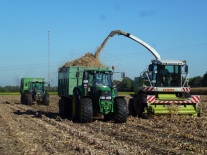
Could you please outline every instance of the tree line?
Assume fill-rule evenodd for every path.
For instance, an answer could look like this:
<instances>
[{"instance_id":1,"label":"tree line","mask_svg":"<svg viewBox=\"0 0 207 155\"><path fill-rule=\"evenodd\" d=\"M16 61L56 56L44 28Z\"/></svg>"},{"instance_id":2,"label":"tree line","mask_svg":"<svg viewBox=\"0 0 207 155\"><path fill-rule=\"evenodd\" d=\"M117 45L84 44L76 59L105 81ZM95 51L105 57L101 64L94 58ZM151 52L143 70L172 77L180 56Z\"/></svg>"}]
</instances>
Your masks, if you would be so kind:
<instances>
[{"instance_id":1,"label":"tree line","mask_svg":"<svg viewBox=\"0 0 207 155\"><path fill-rule=\"evenodd\" d=\"M4 87L0 86L0 92L20 92L20 86L18 85L14 86L6 86ZM57 92L58 88L57 90L57 87L45 87L46 90L50 92Z\"/></svg>"},{"instance_id":2,"label":"tree line","mask_svg":"<svg viewBox=\"0 0 207 155\"><path fill-rule=\"evenodd\" d=\"M126 77L121 80L123 81L116 81L115 79L114 84L115 85L116 85L119 91L124 92L133 92L134 90L134 80L133 80L128 77ZM197 76L189 79L189 83L190 87L207 87L207 72L202 76ZM9 86L1 87L0 85L0 92L19 92L20 90L20 86L18 85L16 86ZM58 90L58 88L56 87L46 87L46 91L47 90L50 92L57 92Z\"/></svg>"},{"instance_id":3,"label":"tree line","mask_svg":"<svg viewBox=\"0 0 207 155\"><path fill-rule=\"evenodd\" d=\"M119 91L124 92L128 92L126 91L133 92L134 90L134 80L131 79L127 77L125 78L121 81L117 81L113 82L116 84L114 85L117 85ZM202 76L197 76L189 79L189 85L191 88L196 87L207 87L207 72Z\"/></svg>"}]
</instances>

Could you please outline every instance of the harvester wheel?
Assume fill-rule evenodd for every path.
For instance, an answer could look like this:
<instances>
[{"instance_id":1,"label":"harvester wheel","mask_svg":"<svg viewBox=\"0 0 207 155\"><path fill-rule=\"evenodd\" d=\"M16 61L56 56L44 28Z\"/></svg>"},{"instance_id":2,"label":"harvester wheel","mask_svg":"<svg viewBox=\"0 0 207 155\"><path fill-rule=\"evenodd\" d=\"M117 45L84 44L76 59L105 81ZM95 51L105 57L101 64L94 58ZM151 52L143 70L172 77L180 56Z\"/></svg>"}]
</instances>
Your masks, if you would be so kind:
<instances>
[{"instance_id":1,"label":"harvester wheel","mask_svg":"<svg viewBox=\"0 0 207 155\"><path fill-rule=\"evenodd\" d=\"M130 117L131 116L136 116L136 113L134 107L134 102L132 97L130 100L129 98L128 108Z\"/></svg>"},{"instance_id":2,"label":"harvester wheel","mask_svg":"<svg viewBox=\"0 0 207 155\"><path fill-rule=\"evenodd\" d=\"M147 113L143 113L142 116L143 119L148 119L149 117Z\"/></svg>"},{"instance_id":3,"label":"harvester wheel","mask_svg":"<svg viewBox=\"0 0 207 155\"><path fill-rule=\"evenodd\" d=\"M79 121L82 123L92 122L93 112L92 104L92 100L89 98L82 98L81 100L80 98L79 117Z\"/></svg>"},{"instance_id":4,"label":"harvester wheel","mask_svg":"<svg viewBox=\"0 0 207 155\"><path fill-rule=\"evenodd\" d=\"M135 110L138 117L142 117L143 119L143 116L144 108L148 105L142 101L144 101L144 95L140 94L138 94L135 99L135 108L136 106Z\"/></svg>"},{"instance_id":5,"label":"harvester wheel","mask_svg":"<svg viewBox=\"0 0 207 155\"><path fill-rule=\"evenodd\" d=\"M128 114L128 110L126 100L123 98L116 98L115 101L115 122L120 123L125 123L127 119Z\"/></svg>"},{"instance_id":6,"label":"harvester wheel","mask_svg":"<svg viewBox=\"0 0 207 155\"><path fill-rule=\"evenodd\" d=\"M32 94L27 94L26 99L26 103L27 105L31 105L33 100L32 99Z\"/></svg>"}]
</instances>

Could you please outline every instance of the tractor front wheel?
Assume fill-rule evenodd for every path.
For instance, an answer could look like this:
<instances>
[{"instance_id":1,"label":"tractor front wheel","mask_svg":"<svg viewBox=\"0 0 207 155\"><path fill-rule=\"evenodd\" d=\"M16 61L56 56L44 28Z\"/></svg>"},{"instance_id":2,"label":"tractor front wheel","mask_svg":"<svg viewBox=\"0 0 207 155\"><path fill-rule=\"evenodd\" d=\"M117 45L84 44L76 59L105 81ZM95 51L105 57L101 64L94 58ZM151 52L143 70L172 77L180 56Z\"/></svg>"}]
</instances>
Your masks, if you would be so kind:
<instances>
[{"instance_id":1,"label":"tractor front wheel","mask_svg":"<svg viewBox=\"0 0 207 155\"><path fill-rule=\"evenodd\" d=\"M79 121L82 123L92 122L93 112L92 104L92 100L89 98L82 98L81 100L80 98L79 117Z\"/></svg>"},{"instance_id":2,"label":"tractor front wheel","mask_svg":"<svg viewBox=\"0 0 207 155\"><path fill-rule=\"evenodd\" d=\"M49 93L45 93L44 97L43 98L43 104L49 106Z\"/></svg>"},{"instance_id":3,"label":"tractor front wheel","mask_svg":"<svg viewBox=\"0 0 207 155\"><path fill-rule=\"evenodd\" d=\"M127 119L128 114L128 110L126 100L123 98L119 98L115 99L115 122L120 123L125 123Z\"/></svg>"}]
</instances>

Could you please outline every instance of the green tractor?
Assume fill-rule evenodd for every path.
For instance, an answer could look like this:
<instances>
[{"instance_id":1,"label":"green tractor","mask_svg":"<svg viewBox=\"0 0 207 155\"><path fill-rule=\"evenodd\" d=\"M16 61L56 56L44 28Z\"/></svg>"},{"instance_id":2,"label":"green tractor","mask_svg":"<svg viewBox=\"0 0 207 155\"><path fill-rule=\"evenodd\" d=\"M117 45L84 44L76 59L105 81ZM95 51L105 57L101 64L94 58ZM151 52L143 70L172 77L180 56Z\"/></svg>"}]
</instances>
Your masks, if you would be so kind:
<instances>
[{"instance_id":1,"label":"green tractor","mask_svg":"<svg viewBox=\"0 0 207 155\"><path fill-rule=\"evenodd\" d=\"M23 104L30 105L36 102L36 103L46 105L48 106L49 104L49 93L45 90L44 86L45 82L44 83L44 78L23 78L22 77L20 86L21 102Z\"/></svg>"},{"instance_id":2,"label":"green tractor","mask_svg":"<svg viewBox=\"0 0 207 155\"><path fill-rule=\"evenodd\" d=\"M117 122L122 123L126 122L128 114L128 109L126 101L123 96L118 96L117 88L112 84L112 80L113 72L107 67L94 67L74 66L65 67L60 69L58 75L58 95L60 96L59 105L59 113L61 117L67 117L75 121L86 123L87 122L91 122L94 116L101 113L106 121L113 119Z\"/></svg>"}]
</instances>

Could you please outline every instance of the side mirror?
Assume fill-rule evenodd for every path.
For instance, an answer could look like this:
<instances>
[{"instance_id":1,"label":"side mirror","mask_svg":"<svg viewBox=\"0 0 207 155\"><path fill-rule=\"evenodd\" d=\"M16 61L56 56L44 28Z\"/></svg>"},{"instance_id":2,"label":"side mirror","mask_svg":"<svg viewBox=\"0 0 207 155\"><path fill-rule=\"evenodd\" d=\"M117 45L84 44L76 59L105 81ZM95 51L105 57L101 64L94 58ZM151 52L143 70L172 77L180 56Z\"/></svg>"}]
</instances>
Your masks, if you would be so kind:
<instances>
[{"instance_id":1,"label":"side mirror","mask_svg":"<svg viewBox=\"0 0 207 155\"><path fill-rule=\"evenodd\" d=\"M188 73L188 65L186 65L185 68L185 72Z\"/></svg>"}]
</instances>

